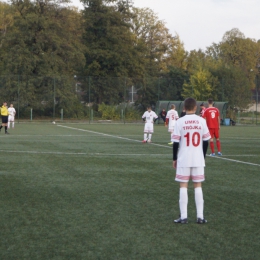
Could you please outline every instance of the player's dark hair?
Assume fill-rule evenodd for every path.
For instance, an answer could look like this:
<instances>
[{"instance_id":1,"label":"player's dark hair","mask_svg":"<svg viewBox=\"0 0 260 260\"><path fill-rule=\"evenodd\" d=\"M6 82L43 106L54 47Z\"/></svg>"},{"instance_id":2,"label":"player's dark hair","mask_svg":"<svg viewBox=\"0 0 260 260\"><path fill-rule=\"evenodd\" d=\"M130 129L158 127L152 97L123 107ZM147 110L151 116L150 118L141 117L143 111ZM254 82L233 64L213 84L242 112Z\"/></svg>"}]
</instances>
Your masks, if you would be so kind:
<instances>
[{"instance_id":1,"label":"player's dark hair","mask_svg":"<svg viewBox=\"0 0 260 260\"><path fill-rule=\"evenodd\" d=\"M147 109L151 109L151 106L147 106Z\"/></svg>"},{"instance_id":2,"label":"player's dark hair","mask_svg":"<svg viewBox=\"0 0 260 260\"><path fill-rule=\"evenodd\" d=\"M213 104L213 99L211 97L209 100L208 98L208 103L211 104Z\"/></svg>"},{"instance_id":3,"label":"player's dark hair","mask_svg":"<svg viewBox=\"0 0 260 260\"><path fill-rule=\"evenodd\" d=\"M194 110L197 104L196 100L193 98L189 98L185 99L184 103L184 107L186 111L190 111Z\"/></svg>"}]
</instances>

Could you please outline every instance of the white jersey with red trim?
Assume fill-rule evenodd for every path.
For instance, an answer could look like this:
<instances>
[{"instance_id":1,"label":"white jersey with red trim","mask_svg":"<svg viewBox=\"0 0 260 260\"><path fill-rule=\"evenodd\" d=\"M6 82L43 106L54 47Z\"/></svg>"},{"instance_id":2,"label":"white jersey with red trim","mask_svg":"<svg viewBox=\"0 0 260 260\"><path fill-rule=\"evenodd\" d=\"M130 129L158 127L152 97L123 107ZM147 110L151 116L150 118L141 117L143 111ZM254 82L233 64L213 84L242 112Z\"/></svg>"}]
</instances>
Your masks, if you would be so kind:
<instances>
[{"instance_id":1,"label":"white jersey with red trim","mask_svg":"<svg viewBox=\"0 0 260 260\"><path fill-rule=\"evenodd\" d=\"M153 133L154 129L154 119L157 119L158 117L154 111L147 111L143 114L142 118L145 119L145 123L144 130L145 133Z\"/></svg>"},{"instance_id":2,"label":"white jersey with red trim","mask_svg":"<svg viewBox=\"0 0 260 260\"><path fill-rule=\"evenodd\" d=\"M154 111L147 111L143 114L142 118L145 119L146 123L153 123L154 119L157 119L158 117Z\"/></svg>"},{"instance_id":3,"label":"white jersey with red trim","mask_svg":"<svg viewBox=\"0 0 260 260\"><path fill-rule=\"evenodd\" d=\"M178 113L175 109L172 109L168 111L166 117L168 120L169 118L168 126L169 131L171 129L173 130L174 127L177 119L179 118Z\"/></svg>"},{"instance_id":4,"label":"white jersey with red trim","mask_svg":"<svg viewBox=\"0 0 260 260\"><path fill-rule=\"evenodd\" d=\"M194 114L188 114L183 117L179 119L176 123L172 137L171 142L179 142L179 149L177 159L177 167L204 167L205 163L203 151L203 141L209 140L211 137L208 128L204 119Z\"/></svg>"},{"instance_id":5,"label":"white jersey with red trim","mask_svg":"<svg viewBox=\"0 0 260 260\"><path fill-rule=\"evenodd\" d=\"M16 113L16 111L14 107L9 107L8 110L9 115L14 116Z\"/></svg>"}]
</instances>

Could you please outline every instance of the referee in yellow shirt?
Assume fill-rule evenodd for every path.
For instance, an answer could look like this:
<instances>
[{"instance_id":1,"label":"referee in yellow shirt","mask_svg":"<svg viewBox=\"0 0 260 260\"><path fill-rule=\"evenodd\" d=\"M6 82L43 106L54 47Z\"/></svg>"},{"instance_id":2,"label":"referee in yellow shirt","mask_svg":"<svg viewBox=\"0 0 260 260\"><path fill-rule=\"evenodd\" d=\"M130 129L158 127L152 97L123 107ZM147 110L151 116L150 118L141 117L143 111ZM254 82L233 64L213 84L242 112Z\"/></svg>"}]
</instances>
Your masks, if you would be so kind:
<instances>
[{"instance_id":1,"label":"referee in yellow shirt","mask_svg":"<svg viewBox=\"0 0 260 260\"><path fill-rule=\"evenodd\" d=\"M3 102L3 106L1 108L2 124L0 127L0 132L3 126L5 127L5 134L10 134L7 132L8 118L9 113L8 111L7 102Z\"/></svg>"}]
</instances>

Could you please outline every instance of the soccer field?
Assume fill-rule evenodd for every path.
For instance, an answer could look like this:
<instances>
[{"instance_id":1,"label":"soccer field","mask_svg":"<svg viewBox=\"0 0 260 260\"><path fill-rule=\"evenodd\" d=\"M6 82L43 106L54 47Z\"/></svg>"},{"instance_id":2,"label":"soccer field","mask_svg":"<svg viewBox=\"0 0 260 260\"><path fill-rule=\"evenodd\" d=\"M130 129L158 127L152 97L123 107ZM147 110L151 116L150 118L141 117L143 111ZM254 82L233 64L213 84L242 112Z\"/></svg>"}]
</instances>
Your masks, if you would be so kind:
<instances>
[{"instance_id":1,"label":"soccer field","mask_svg":"<svg viewBox=\"0 0 260 260\"><path fill-rule=\"evenodd\" d=\"M0 221L1 240L0 249L0 259L164 259L260 259L260 246L259 223L260 207L259 203L260 193L260 127L221 127L222 157L206 157L206 180L203 187L205 206L205 217L209 222L204 225L197 225L193 189L190 183L188 213L189 221L187 225L174 224L173 220L179 216L178 198L179 194L179 185L174 181L175 171L172 167L172 148L168 146L169 136L166 128L161 125L156 125L151 144L143 144L143 124L76 124L20 123L10 130L10 135L0 134L1 149L0 194L1 192Z\"/></svg>"}]
</instances>

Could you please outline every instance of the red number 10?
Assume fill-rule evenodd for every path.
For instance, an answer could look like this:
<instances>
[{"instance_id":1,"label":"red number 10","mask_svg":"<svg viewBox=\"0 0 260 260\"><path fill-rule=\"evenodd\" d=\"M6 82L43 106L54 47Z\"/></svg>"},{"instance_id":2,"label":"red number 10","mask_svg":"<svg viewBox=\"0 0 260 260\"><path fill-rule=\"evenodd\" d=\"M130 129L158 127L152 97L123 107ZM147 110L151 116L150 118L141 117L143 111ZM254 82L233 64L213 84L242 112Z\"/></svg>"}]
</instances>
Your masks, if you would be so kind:
<instances>
[{"instance_id":1,"label":"red number 10","mask_svg":"<svg viewBox=\"0 0 260 260\"><path fill-rule=\"evenodd\" d=\"M200 144L200 134L198 132L194 132L192 135L192 145L196 147ZM183 136L187 138L186 143L188 147L190 144L190 132L189 132L185 135Z\"/></svg>"}]
</instances>

